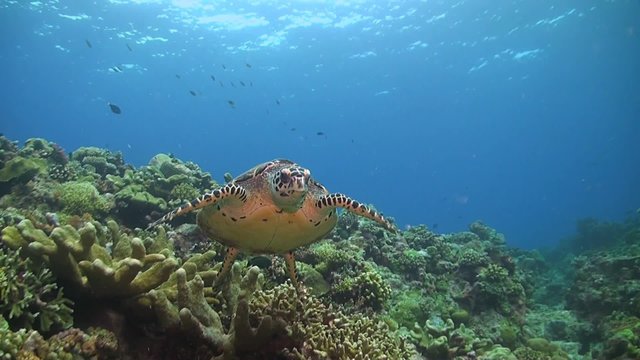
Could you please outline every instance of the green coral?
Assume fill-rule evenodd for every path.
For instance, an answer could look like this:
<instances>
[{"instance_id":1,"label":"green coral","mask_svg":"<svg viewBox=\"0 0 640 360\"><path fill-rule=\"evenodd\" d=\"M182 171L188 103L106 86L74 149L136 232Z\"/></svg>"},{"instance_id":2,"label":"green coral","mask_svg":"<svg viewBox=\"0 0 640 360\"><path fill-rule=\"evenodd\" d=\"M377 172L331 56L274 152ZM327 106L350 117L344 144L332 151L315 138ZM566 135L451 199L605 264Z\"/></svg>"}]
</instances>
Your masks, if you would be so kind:
<instances>
[{"instance_id":1,"label":"green coral","mask_svg":"<svg viewBox=\"0 0 640 360\"><path fill-rule=\"evenodd\" d=\"M420 351L429 358L449 358L449 349L448 338L450 331L454 329L454 324L450 319L444 320L438 316L434 315L424 322L424 326L416 322L413 326L409 333Z\"/></svg>"},{"instance_id":2,"label":"green coral","mask_svg":"<svg viewBox=\"0 0 640 360\"><path fill-rule=\"evenodd\" d=\"M422 251L411 249L406 249L397 256L392 257L390 260L390 267L394 272L404 274L409 277L415 279L419 279L426 268L427 262L427 256L425 252L421 250Z\"/></svg>"},{"instance_id":3,"label":"green coral","mask_svg":"<svg viewBox=\"0 0 640 360\"><path fill-rule=\"evenodd\" d=\"M513 311L512 304L522 305L524 297L524 288L520 283L511 278L508 271L504 268L496 264L492 263L482 269L478 275L475 289L484 305L491 306L491 304L496 304L498 309L507 315Z\"/></svg>"},{"instance_id":4,"label":"green coral","mask_svg":"<svg viewBox=\"0 0 640 360\"><path fill-rule=\"evenodd\" d=\"M377 310L383 309L387 301L391 295L391 289L389 285L383 278L380 273L372 266L367 264L364 271L354 276L348 276L344 278L332 287L332 296L334 300L343 303L348 302L352 303L358 307L368 307Z\"/></svg>"},{"instance_id":5,"label":"green coral","mask_svg":"<svg viewBox=\"0 0 640 360\"><path fill-rule=\"evenodd\" d=\"M354 257L350 252L339 249L337 247L333 242L325 241L311 246L310 251L314 259L316 269L325 276L332 272L344 267L353 261Z\"/></svg>"},{"instance_id":6,"label":"green coral","mask_svg":"<svg viewBox=\"0 0 640 360\"><path fill-rule=\"evenodd\" d=\"M398 336L395 331L391 331L384 320L352 312L348 316L332 306L328 306L313 296L297 293L294 287L289 284L282 284L273 289L255 292L250 300L251 318L256 321L265 316L271 316L275 321L282 320L286 325L286 336L292 344L290 348L281 350L286 358L301 359L414 359L415 351L409 343Z\"/></svg>"},{"instance_id":7,"label":"green coral","mask_svg":"<svg viewBox=\"0 0 640 360\"><path fill-rule=\"evenodd\" d=\"M200 191L192 185L188 183L180 183L175 186L171 191L170 198L176 200L180 202L190 201L194 199L200 195Z\"/></svg>"},{"instance_id":8,"label":"green coral","mask_svg":"<svg viewBox=\"0 0 640 360\"><path fill-rule=\"evenodd\" d=\"M603 326L604 332L604 344L603 353L604 357L614 359L640 358L640 318L627 315L621 312L614 312L613 314L605 318Z\"/></svg>"},{"instance_id":9,"label":"green coral","mask_svg":"<svg viewBox=\"0 0 640 360\"><path fill-rule=\"evenodd\" d=\"M269 316L263 316L255 329L250 323L249 318L248 298L258 288L262 277L257 267L251 268L243 278L239 277L239 267L237 263L232 270L232 283L226 293L230 301L228 308L234 312L230 329L226 330L220 314L210 307L206 298L204 282L198 273L191 280L187 282L187 272L183 268L176 271L177 293L176 302L169 301L164 291L150 291L152 303L163 328L168 329L179 329L205 343L213 349L222 352L220 359L236 359L238 354L244 354L258 351L267 344L278 334L283 332L285 324L281 321L275 321Z\"/></svg>"},{"instance_id":10,"label":"green coral","mask_svg":"<svg viewBox=\"0 0 640 360\"><path fill-rule=\"evenodd\" d=\"M0 318L0 359L35 360L45 359L50 360L61 359L65 360L80 359L116 359L121 358L118 352L118 344L114 334L106 330L89 328L88 334L79 329L72 328L55 334L46 340L38 331L22 329L14 333L2 324L4 319Z\"/></svg>"},{"instance_id":11,"label":"green coral","mask_svg":"<svg viewBox=\"0 0 640 360\"><path fill-rule=\"evenodd\" d=\"M413 326L415 322L422 323L427 319L428 314L426 306L427 306L426 296L421 291L413 289L414 290L403 291L394 298L390 307L389 314L393 320L397 322L399 326L403 326L409 328Z\"/></svg>"},{"instance_id":12,"label":"green coral","mask_svg":"<svg viewBox=\"0 0 640 360\"><path fill-rule=\"evenodd\" d=\"M0 313L0 359L6 360L16 359L18 354L28 335L27 330L23 328L15 332L11 331L8 323Z\"/></svg>"},{"instance_id":13,"label":"green coral","mask_svg":"<svg viewBox=\"0 0 640 360\"><path fill-rule=\"evenodd\" d=\"M91 214L103 214L108 212L114 206L113 202L101 195L92 183L81 181L72 181L60 185L58 192L60 201L63 206L64 211L69 214L78 215L82 215L86 213Z\"/></svg>"},{"instance_id":14,"label":"green coral","mask_svg":"<svg viewBox=\"0 0 640 360\"><path fill-rule=\"evenodd\" d=\"M103 178L109 175L119 175L124 167L124 162L121 152L113 153L107 150L95 147L81 147L71 153L71 159L81 165L85 172L98 175Z\"/></svg>"},{"instance_id":15,"label":"green coral","mask_svg":"<svg viewBox=\"0 0 640 360\"><path fill-rule=\"evenodd\" d=\"M518 358L513 354L509 348L504 347L497 345L495 345L488 351L484 353L481 357L481 359L486 360L518 360Z\"/></svg>"},{"instance_id":16,"label":"green coral","mask_svg":"<svg viewBox=\"0 0 640 360\"><path fill-rule=\"evenodd\" d=\"M54 228L50 235L45 234L42 230L36 229L29 220L23 220L18 225L6 227L2 231L2 241L12 249L22 248L25 254L39 262L44 261L59 279L79 290L88 292L97 297L125 297L148 292L166 281L177 266L177 260L171 256L170 251L166 250L161 253L147 253L143 240L120 233L116 223L106 227L97 222L88 222L78 230L69 225ZM103 246L108 241L103 238L109 234L113 242L113 255Z\"/></svg>"},{"instance_id":17,"label":"green coral","mask_svg":"<svg viewBox=\"0 0 640 360\"><path fill-rule=\"evenodd\" d=\"M18 252L6 250L0 245L0 314L22 327L30 328L36 328L42 331L48 331L52 328L69 328L73 323L71 306L72 302L63 295L62 288L58 288L51 272L40 263L36 265L29 259L24 259L19 256Z\"/></svg>"},{"instance_id":18,"label":"green coral","mask_svg":"<svg viewBox=\"0 0 640 360\"><path fill-rule=\"evenodd\" d=\"M46 169L46 163L44 160L35 158L28 158L17 156L6 162L0 170L0 182L4 182L17 181L24 182L28 181L37 175L44 172Z\"/></svg>"}]
</instances>

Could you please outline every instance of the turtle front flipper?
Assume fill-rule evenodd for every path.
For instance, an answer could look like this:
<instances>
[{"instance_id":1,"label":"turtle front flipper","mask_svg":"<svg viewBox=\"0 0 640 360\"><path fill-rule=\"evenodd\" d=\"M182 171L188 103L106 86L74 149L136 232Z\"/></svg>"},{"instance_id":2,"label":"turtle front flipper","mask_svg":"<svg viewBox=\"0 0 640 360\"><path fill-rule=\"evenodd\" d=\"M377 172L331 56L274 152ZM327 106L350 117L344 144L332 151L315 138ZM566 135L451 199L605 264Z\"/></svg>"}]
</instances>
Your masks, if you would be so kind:
<instances>
[{"instance_id":1,"label":"turtle front flipper","mask_svg":"<svg viewBox=\"0 0 640 360\"><path fill-rule=\"evenodd\" d=\"M151 223L147 228L147 230L161 223L173 220L174 218L202 208L207 206L216 204L224 199L231 198L235 198L243 203L247 201L247 191L241 186L235 184L235 183L231 183L216 189L208 193L204 194L192 201L168 213L159 219Z\"/></svg>"},{"instance_id":2,"label":"turtle front flipper","mask_svg":"<svg viewBox=\"0 0 640 360\"><path fill-rule=\"evenodd\" d=\"M315 206L320 209L327 207L338 208L343 208L357 215L373 220L381 225L391 232L396 233L397 231L396 227L379 213L365 205L341 193L335 193L320 197L316 202Z\"/></svg>"}]
</instances>

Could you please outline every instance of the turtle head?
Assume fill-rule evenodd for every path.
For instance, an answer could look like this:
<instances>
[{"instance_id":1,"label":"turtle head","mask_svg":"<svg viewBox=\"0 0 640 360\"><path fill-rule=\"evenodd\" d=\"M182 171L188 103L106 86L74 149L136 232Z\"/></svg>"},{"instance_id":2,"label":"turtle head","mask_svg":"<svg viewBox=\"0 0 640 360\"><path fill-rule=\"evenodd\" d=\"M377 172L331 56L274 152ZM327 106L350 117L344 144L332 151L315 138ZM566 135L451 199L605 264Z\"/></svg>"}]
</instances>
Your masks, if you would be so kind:
<instances>
[{"instance_id":1,"label":"turtle head","mask_svg":"<svg viewBox=\"0 0 640 360\"><path fill-rule=\"evenodd\" d=\"M271 181L271 192L274 203L285 211L290 212L296 211L300 208L309 189L310 174L310 170L297 166L283 168L273 174Z\"/></svg>"}]
</instances>

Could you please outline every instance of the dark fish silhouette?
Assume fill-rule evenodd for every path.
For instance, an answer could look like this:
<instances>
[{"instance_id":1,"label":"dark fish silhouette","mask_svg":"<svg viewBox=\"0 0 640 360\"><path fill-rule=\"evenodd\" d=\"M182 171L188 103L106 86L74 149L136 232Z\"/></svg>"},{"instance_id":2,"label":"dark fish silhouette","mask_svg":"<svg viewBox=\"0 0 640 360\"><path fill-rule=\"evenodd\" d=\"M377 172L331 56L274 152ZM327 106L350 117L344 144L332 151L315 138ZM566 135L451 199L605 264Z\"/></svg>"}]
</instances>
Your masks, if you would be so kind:
<instances>
[{"instance_id":1,"label":"dark fish silhouette","mask_svg":"<svg viewBox=\"0 0 640 360\"><path fill-rule=\"evenodd\" d=\"M320 131L315 134L319 136L323 136L326 134L324 132Z\"/></svg>"},{"instance_id":2,"label":"dark fish silhouette","mask_svg":"<svg viewBox=\"0 0 640 360\"><path fill-rule=\"evenodd\" d=\"M214 75L212 75L210 76L213 81L217 80L216 79Z\"/></svg>"},{"instance_id":3,"label":"dark fish silhouette","mask_svg":"<svg viewBox=\"0 0 640 360\"><path fill-rule=\"evenodd\" d=\"M231 86L235 88L236 87L234 83L231 81L230 84L231 82Z\"/></svg>"},{"instance_id":4,"label":"dark fish silhouette","mask_svg":"<svg viewBox=\"0 0 640 360\"><path fill-rule=\"evenodd\" d=\"M85 44L86 42L87 47L92 48L92 46L91 42L87 39L85 39Z\"/></svg>"},{"instance_id":5,"label":"dark fish silhouette","mask_svg":"<svg viewBox=\"0 0 640 360\"><path fill-rule=\"evenodd\" d=\"M239 82L243 87L246 86L244 82L243 81L239 81Z\"/></svg>"},{"instance_id":6,"label":"dark fish silhouette","mask_svg":"<svg viewBox=\"0 0 640 360\"><path fill-rule=\"evenodd\" d=\"M118 66L112 66L114 67L110 68L113 72L119 72L117 73L123 72L122 68L121 68Z\"/></svg>"},{"instance_id":7,"label":"dark fish silhouette","mask_svg":"<svg viewBox=\"0 0 640 360\"><path fill-rule=\"evenodd\" d=\"M249 83L251 88L252 86L253 88L253 84L251 80Z\"/></svg>"},{"instance_id":8,"label":"dark fish silhouette","mask_svg":"<svg viewBox=\"0 0 640 360\"><path fill-rule=\"evenodd\" d=\"M276 104L279 105L280 105L280 101L278 100L276 100Z\"/></svg>"},{"instance_id":9,"label":"dark fish silhouette","mask_svg":"<svg viewBox=\"0 0 640 360\"><path fill-rule=\"evenodd\" d=\"M126 47L127 47L129 51L133 51L129 44L127 42Z\"/></svg>"},{"instance_id":10,"label":"dark fish silhouette","mask_svg":"<svg viewBox=\"0 0 640 360\"><path fill-rule=\"evenodd\" d=\"M228 100L228 103L230 107L235 108L235 102L232 100Z\"/></svg>"},{"instance_id":11,"label":"dark fish silhouette","mask_svg":"<svg viewBox=\"0 0 640 360\"><path fill-rule=\"evenodd\" d=\"M244 65L248 68L251 68L252 67L251 64L247 63Z\"/></svg>"},{"instance_id":12,"label":"dark fish silhouette","mask_svg":"<svg viewBox=\"0 0 640 360\"><path fill-rule=\"evenodd\" d=\"M108 107L109 106L111 111L116 114L121 114L121 110L120 107L114 104L110 103L108 103Z\"/></svg>"},{"instance_id":13,"label":"dark fish silhouette","mask_svg":"<svg viewBox=\"0 0 640 360\"><path fill-rule=\"evenodd\" d=\"M290 131L296 131L296 129L297 128L294 127L290 128Z\"/></svg>"},{"instance_id":14,"label":"dark fish silhouette","mask_svg":"<svg viewBox=\"0 0 640 360\"><path fill-rule=\"evenodd\" d=\"M218 80L220 87L224 87L224 86L223 82L219 81Z\"/></svg>"},{"instance_id":15,"label":"dark fish silhouette","mask_svg":"<svg viewBox=\"0 0 640 360\"><path fill-rule=\"evenodd\" d=\"M175 76L177 79L181 79L181 76L179 74L175 74Z\"/></svg>"},{"instance_id":16,"label":"dark fish silhouette","mask_svg":"<svg viewBox=\"0 0 640 360\"><path fill-rule=\"evenodd\" d=\"M222 68L226 70L226 66L223 64L222 63Z\"/></svg>"},{"instance_id":17,"label":"dark fish silhouette","mask_svg":"<svg viewBox=\"0 0 640 360\"><path fill-rule=\"evenodd\" d=\"M191 90L189 90L189 92L192 96L196 96L197 94L195 91Z\"/></svg>"}]
</instances>

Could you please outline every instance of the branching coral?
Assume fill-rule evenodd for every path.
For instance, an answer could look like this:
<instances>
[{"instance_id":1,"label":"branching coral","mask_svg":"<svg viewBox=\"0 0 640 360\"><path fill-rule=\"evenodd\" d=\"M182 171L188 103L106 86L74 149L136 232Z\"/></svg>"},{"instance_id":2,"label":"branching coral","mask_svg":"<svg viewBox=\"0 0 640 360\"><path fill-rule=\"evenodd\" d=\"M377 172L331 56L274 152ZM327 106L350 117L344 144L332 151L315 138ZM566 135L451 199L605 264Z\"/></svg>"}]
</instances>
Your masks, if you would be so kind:
<instances>
[{"instance_id":1,"label":"branching coral","mask_svg":"<svg viewBox=\"0 0 640 360\"><path fill-rule=\"evenodd\" d=\"M29 331L24 329L14 332L10 330L6 321L0 315L0 359L32 360L49 359L119 359L118 344L114 334L103 329L89 329L87 333L75 328L69 329L56 334L45 340L41 334L34 330Z\"/></svg>"},{"instance_id":2,"label":"branching coral","mask_svg":"<svg viewBox=\"0 0 640 360\"><path fill-rule=\"evenodd\" d=\"M69 306L73 303L63 296L62 289L57 286L50 271L41 264L35 264L29 259L22 259L17 252L6 250L0 245L0 314L15 324L28 329L35 328L42 331L48 331L52 328L69 328L72 324L72 310Z\"/></svg>"},{"instance_id":3,"label":"branching coral","mask_svg":"<svg viewBox=\"0 0 640 360\"><path fill-rule=\"evenodd\" d=\"M240 281L238 264L232 271L232 281L226 289L227 309L233 314L229 330L225 329L221 315L210 307L205 296L205 287L202 278L197 273L192 280L187 281L187 272L183 269L179 269L176 273L177 296L175 302L170 302L163 291L151 291L149 295L158 318L161 322L161 327L166 331L179 329L185 333L196 337L210 346L216 359L234 359L243 354L252 353L262 350L274 337L284 333L284 324L282 320L275 321L269 316L262 317L256 327L252 326L249 321L248 297L258 288L261 276L257 267L252 267Z\"/></svg>"},{"instance_id":4,"label":"branching coral","mask_svg":"<svg viewBox=\"0 0 640 360\"><path fill-rule=\"evenodd\" d=\"M264 316L270 316L274 319L284 319L287 325L287 332L292 342L290 348L282 350L289 359L410 359L415 352L408 343L397 337L396 333L391 331L384 321L355 313L351 315L346 315L331 306L327 306L314 297L306 294L298 294L291 284L284 284L270 290L256 292L250 301L251 317L257 320Z\"/></svg>"},{"instance_id":5,"label":"branching coral","mask_svg":"<svg viewBox=\"0 0 640 360\"><path fill-rule=\"evenodd\" d=\"M58 278L76 289L88 292L97 297L122 297L145 293L166 281L177 266L177 261L167 253L158 253L148 254L141 239L133 238L120 233L117 224L113 223L107 228L96 222L89 222L78 230L69 225L55 228L48 237L42 230L36 229L29 220L23 220L18 225L7 227L2 230L2 241L12 249L22 248L25 254L37 260L46 262ZM98 232L104 236L109 232L114 242L112 255L98 239Z\"/></svg>"}]
</instances>

